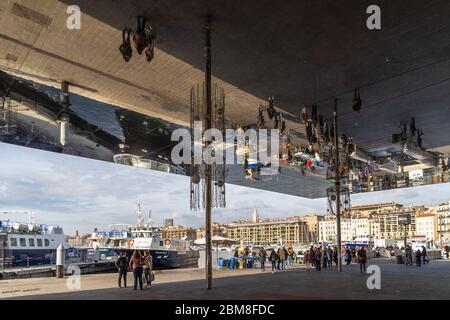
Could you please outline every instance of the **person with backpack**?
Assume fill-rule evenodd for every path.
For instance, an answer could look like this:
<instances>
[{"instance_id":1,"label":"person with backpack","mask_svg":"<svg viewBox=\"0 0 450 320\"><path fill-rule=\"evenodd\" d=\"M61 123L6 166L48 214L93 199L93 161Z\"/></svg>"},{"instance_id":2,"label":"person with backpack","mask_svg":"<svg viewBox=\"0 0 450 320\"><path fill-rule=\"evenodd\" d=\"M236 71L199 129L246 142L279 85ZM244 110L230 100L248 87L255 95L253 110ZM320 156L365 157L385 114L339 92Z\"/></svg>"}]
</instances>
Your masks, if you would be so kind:
<instances>
[{"instance_id":1,"label":"person with backpack","mask_svg":"<svg viewBox=\"0 0 450 320\"><path fill-rule=\"evenodd\" d=\"M123 277L124 286L126 289L127 285L127 278L128 266L128 262L127 255L125 251L122 251L120 255L115 264L118 270L118 287L122 289L121 281Z\"/></svg>"},{"instance_id":2,"label":"person with backpack","mask_svg":"<svg viewBox=\"0 0 450 320\"><path fill-rule=\"evenodd\" d=\"M288 268L292 266L294 259L293 254L294 256L294 252L292 248L290 246L287 250L287 266Z\"/></svg>"},{"instance_id":3,"label":"person with backpack","mask_svg":"<svg viewBox=\"0 0 450 320\"><path fill-rule=\"evenodd\" d=\"M271 261L272 269L272 274L277 271L277 266L278 256L275 250L273 248L272 250L269 259L270 263Z\"/></svg>"}]
</instances>

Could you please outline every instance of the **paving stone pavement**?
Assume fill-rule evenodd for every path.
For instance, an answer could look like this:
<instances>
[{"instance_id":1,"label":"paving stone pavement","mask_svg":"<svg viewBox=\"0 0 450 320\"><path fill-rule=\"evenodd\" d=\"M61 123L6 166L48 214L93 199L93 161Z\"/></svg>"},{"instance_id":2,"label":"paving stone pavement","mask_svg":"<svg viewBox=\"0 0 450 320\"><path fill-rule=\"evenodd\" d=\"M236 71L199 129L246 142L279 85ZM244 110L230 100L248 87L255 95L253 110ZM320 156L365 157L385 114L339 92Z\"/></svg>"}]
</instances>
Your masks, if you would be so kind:
<instances>
[{"instance_id":1,"label":"paving stone pavement","mask_svg":"<svg viewBox=\"0 0 450 320\"><path fill-rule=\"evenodd\" d=\"M158 272L152 287L148 289L133 291L130 285L132 281L132 273L128 274L129 288L117 288L116 274L81 275L81 288L77 290L68 290L66 283L74 283L69 279L44 278L8 280L0 281L0 299L93 299L98 300L121 299L186 299L190 300L229 299L278 299L282 300L301 299L388 299L450 299L450 260L433 261L428 265L421 267L407 267L383 260L372 260L368 265L374 264L379 266L381 271L381 290L369 290L366 283L370 274L361 274L358 265L344 266L344 270L341 274L335 268L317 272L313 270L308 272L302 266L273 274L269 271L264 272L254 269L214 271L213 290L205 290L204 269L169 270Z\"/></svg>"}]
</instances>

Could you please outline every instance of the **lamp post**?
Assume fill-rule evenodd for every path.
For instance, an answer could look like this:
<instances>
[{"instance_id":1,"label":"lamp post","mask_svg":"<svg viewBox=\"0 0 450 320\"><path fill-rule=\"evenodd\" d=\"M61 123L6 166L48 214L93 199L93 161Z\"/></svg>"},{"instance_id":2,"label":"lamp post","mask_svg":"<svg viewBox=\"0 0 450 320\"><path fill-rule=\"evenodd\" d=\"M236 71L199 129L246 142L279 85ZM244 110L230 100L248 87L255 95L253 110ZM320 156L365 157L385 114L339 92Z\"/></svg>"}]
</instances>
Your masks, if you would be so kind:
<instances>
[{"instance_id":1,"label":"lamp post","mask_svg":"<svg viewBox=\"0 0 450 320\"><path fill-rule=\"evenodd\" d=\"M342 273L342 266L341 233L340 207L341 206L340 195L340 183L341 183L339 167L340 167L339 150L339 144L337 124L337 98L335 98L334 110L333 115L334 138L335 152L335 177L336 199L336 213L337 235L338 270Z\"/></svg>"}]
</instances>

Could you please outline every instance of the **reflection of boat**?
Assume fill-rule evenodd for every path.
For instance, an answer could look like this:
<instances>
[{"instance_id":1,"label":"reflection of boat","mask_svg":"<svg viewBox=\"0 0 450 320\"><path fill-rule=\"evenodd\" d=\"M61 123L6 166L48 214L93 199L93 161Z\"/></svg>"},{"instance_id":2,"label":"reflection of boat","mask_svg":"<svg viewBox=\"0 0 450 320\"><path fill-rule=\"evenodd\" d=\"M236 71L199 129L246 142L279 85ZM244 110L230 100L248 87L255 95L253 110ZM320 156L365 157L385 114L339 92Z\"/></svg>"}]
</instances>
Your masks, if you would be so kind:
<instances>
[{"instance_id":1,"label":"reflection of boat","mask_svg":"<svg viewBox=\"0 0 450 320\"><path fill-rule=\"evenodd\" d=\"M115 154L114 157L114 162L119 164L123 164L138 167L140 168L156 170L170 173L181 174L185 175L185 171L183 168L167 163L170 160L161 157L161 161L143 158L143 157L131 154Z\"/></svg>"},{"instance_id":2,"label":"reflection of boat","mask_svg":"<svg viewBox=\"0 0 450 320\"><path fill-rule=\"evenodd\" d=\"M66 244L66 238L61 227L33 223L35 222L24 223L4 220L0 222L0 264L7 266L19 266L36 265L51 264L55 262L57 247L61 244Z\"/></svg>"},{"instance_id":3,"label":"reflection of boat","mask_svg":"<svg viewBox=\"0 0 450 320\"><path fill-rule=\"evenodd\" d=\"M134 250L140 250L142 254L147 249L153 257L153 268L185 268L198 266L199 251L190 249L191 241L173 238L165 238L161 237L158 229L152 227L150 223L145 224L141 216L141 210L139 205L138 216L138 223L134 226L130 226L122 225L122 229L119 225L114 225L113 230L105 232L99 232L95 230L91 237L91 246L95 248L104 249L112 249L118 254L123 251L127 252L127 256L130 258Z\"/></svg>"}]
</instances>

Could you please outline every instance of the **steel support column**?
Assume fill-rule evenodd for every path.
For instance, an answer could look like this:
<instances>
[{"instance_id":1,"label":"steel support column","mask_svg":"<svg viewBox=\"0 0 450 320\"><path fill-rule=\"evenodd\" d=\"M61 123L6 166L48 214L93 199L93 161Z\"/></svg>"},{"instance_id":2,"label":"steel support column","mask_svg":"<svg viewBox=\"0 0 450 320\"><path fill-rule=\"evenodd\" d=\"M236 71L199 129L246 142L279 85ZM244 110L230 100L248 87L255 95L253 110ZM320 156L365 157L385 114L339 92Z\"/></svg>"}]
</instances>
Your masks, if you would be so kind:
<instances>
[{"instance_id":1,"label":"steel support column","mask_svg":"<svg viewBox=\"0 0 450 320\"><path fill-rule=\"evenodd\" d=\"M205 164L205 185L206 189L205 202L206 200L205 209L205 243L206 241L205 265L207 285L207 289L212 289L212 210L211 206L212 198L212 189L211 164ZM211 73L211 15L208 15L206 19L205 32L205 45L204 49L205 61L205 96L206 102L205 125L205 130L212 128L212 96ZM211 143L207 141L205 148Z\"/></svg>"},{"instance_id":2,"label":"steel support column","mask_svg":"<svg viewBox=\"0 0 450 320\"><path fill-rule=\"evenodd\" d=\"M341 204L340 197L340 187L341 183L340 174L339 143L337 122L337 98L335 98L335 102L333 116L334 135L335 155L335 177L336 199L336 216L337 234L338 266L338 270L342 272L342 260L341 239L341 231L340 208Z\"/></svg>"}]
</instances>

